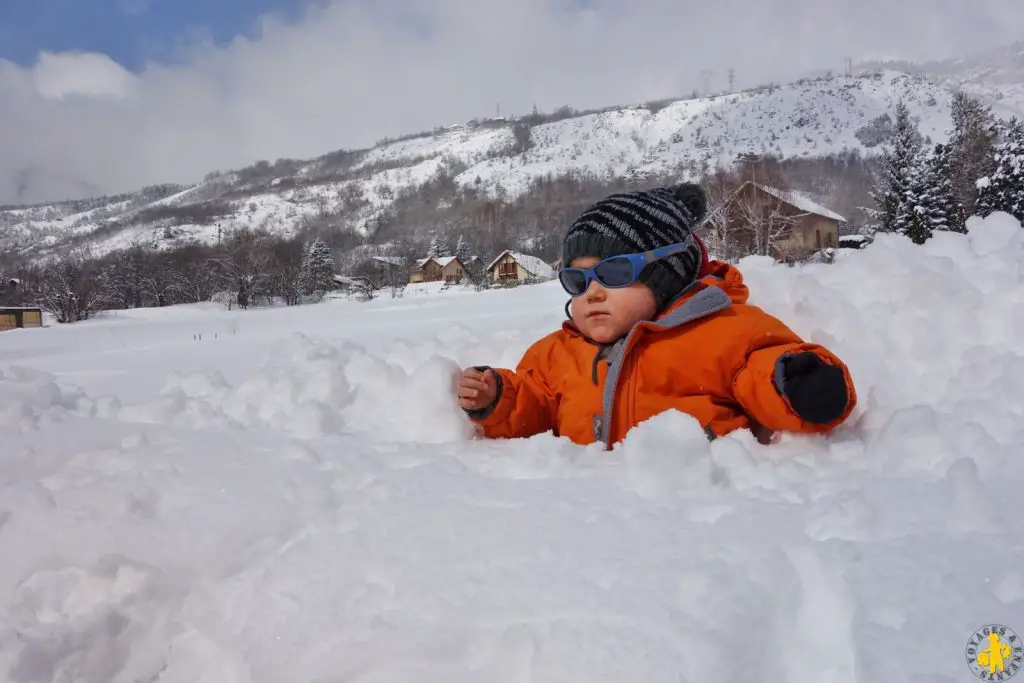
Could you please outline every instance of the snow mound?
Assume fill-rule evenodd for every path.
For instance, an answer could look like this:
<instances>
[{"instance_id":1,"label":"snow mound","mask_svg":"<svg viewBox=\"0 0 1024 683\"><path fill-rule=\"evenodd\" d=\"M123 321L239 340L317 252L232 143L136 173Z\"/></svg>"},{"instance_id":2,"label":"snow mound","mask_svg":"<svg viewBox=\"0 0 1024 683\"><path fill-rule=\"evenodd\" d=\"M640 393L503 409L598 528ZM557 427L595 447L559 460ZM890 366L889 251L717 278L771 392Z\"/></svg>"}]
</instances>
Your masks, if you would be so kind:
<instances>
[{"instance_id":1,"label":"snow mound","mask_svg":"<svg viewBox=\"0 0 1024 683\"><path fill-rule=\"evenodd\" d=\"M25 367L13 366L6 369L0 367L0 428L7 430L29 430L38 429L71 416L88 416L96 413L98 405L79 388L60 386L52 375Z\"/></svg>"},{"instance_id":2,"label":"snow mound","mask_svg":"<svg viewBox=\"0 0 1024 683\"><path fill-rule=\"evenodd\" d=\"M755 304L777 315L807 338L827 344L849 363L861 401L850 421L828 436L783 435L768 447L741 431L708 443L694 418L670 410L643 423L610 453L545 434L526 440L478 441L451 394L456 369L473 364L514 365L528 345L559 323L564 297L555 284L486 292L471 296L343 302L265 311L152 311L61 328L59 333L0 337L0 680L27 683L46 681L306 683L341 681L747 681L856 683L892 679L894 654L913 665L915 681L962 680L970 674L963 650L978 627L999 622L1024 634L1024 547L1020 542L1024 477L1024 230L1007 215L971 220L968 234L940 234L921 247L889 234L826 263L792 268L754 257L741 262Z\"/></svg>"}]
</instances>

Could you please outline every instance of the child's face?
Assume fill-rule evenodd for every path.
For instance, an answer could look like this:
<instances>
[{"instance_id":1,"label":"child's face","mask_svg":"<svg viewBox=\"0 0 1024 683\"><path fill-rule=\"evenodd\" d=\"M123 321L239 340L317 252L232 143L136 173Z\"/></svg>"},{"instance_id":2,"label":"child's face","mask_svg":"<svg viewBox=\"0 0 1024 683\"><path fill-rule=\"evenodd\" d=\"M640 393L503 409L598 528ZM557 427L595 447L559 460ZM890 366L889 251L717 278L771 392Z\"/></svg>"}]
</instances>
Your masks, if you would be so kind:
<instances>
[{"instance_id":1,"label":"child's face","mask_svg":"<svg viewBox=\"0 0 1024 683\"><path fill-rule=\"evenodd\" d=\"M624 288L609 289L604 287L597 281L591 281L588 290L583 294L571 300L570 311L574 323L585 336L599 343L611 342L626 334L638 321L651 319L656 311L656 302L653 292L644 284L636 282ZM575 259L570 263L570 267L589 268L598 262L599 258L587 257Z\"/></svg>"}]
</instances>

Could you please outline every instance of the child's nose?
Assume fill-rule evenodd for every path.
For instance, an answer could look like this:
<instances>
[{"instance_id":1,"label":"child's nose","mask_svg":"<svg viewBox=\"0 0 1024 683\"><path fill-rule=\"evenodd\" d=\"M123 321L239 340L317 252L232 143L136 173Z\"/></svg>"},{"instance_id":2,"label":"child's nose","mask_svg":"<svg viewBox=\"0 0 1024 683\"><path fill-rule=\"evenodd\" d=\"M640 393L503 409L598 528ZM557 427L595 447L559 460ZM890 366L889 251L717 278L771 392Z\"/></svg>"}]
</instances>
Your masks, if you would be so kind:
<instances>
[{"instance_id":1,"label":"child's nose","mask_svg":"<svg viewBox=\"0 0 1024 683\"><path fill-rule=\"evenodd\" d=\"M586 299L589 301L602 301L606 296L606 290L596 279L592 279L586 291Z\"/></svg>"}]
</instances>

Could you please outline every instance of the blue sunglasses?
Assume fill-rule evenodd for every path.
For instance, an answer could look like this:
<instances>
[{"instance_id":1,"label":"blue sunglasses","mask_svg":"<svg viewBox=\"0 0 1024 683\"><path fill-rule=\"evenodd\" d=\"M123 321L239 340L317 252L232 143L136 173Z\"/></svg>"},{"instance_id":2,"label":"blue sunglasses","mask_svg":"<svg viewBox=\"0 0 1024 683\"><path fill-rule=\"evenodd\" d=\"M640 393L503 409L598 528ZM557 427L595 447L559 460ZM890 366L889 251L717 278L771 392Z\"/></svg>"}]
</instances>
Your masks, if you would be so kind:
<instances>
[{"instance_id":1,"label":"blue sunglasses","mask_svg":"<svg viewBox=\"0 0 1024 683\"><path fill-rule=\"evenodd\" d=\"M586 292L592 280L596 280L606 288L624 288L634 283L646 265L669 256L686 251L692 247L691 243L683 242L643 252L613 256L600 261L590 268L586 269L566 267L560 270L558 277L565 291L572 297L578 297Z\"/></svg>"}]
</instances>

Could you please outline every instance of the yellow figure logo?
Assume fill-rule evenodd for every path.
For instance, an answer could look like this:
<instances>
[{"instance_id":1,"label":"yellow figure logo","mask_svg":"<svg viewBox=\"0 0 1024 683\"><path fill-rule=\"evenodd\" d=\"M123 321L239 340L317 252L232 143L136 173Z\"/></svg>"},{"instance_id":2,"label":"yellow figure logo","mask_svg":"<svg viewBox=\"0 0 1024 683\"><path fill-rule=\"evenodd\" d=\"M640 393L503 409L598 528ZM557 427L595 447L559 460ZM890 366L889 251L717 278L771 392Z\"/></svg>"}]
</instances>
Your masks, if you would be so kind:
<instances>
[{"instance_id":1,"label":"yellow figure logo","mask_svg":"<svg viewBox=\"0 0 1024 683\"><path fill-rule=\"evenodd\" d=\"M986 626L975 632L968 642L966 653L969 666L978 678L989 681L1005 681L1010 679L1024 667L1024 644L1016 633L1007 627L995 624Z\"/></svg>"}]
</instances>

